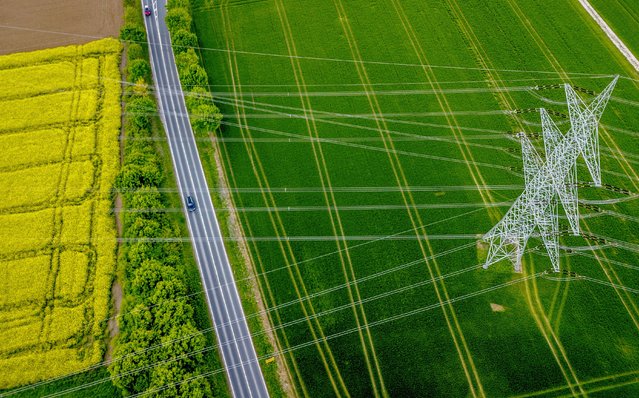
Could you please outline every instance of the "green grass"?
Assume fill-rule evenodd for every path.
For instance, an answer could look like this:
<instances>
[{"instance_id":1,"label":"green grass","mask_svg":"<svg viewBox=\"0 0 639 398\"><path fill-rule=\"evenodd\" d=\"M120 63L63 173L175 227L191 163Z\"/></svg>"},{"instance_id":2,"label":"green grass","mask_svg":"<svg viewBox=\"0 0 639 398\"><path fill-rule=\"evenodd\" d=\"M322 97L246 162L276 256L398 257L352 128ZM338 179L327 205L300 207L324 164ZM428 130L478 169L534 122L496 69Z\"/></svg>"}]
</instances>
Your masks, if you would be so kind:
<instances>
[{"instance_id":1,"label":"green grass","mask_svg":"<svg viewBox=\"0 0 639 398\"><path fill-rule=\"evenodd\" d=\"M491 2L467 1L455 3L402 0L399 14L390 2L344 1L342 16L331 1L285 2L279 13L275 1L232 1L213 6L203 1L194 1L194 18L204 57L214 93L226 117L220 141L230 185L237 188L256 188L256 192L241 191L232 195L248 237L290 236L289 242L247 240L260 277L259 282L269 308L352 281L348 260L346 276L336 250L345 248L340 240L296 241L296 236L334 236L328 206L395 206L384 208L343 208L338 212L345 237L382 237L413 229L418 214L426 228L434 254L457 248L474 240L435 239L452 234L482 234L495 223L482 207L432 208L441 204L482 204L478 191L418 187L473 186L479 172L488 186L515 185L511 190L491 190L487 201L513 201L521 192L519 144L509 138L508 131L538 132L538 114L456 114L454 119L431 114L449 109L472 112L505 110L543 106L566 113L565 106L547 104L528 92L512 92L501 97L489 89L488 79L506 87L566 82L553 68L563 69L572 84L599 92L610 80L592 75L630 74L632 70L578 4L546 2ZM639 346L636 341L637 296L585 281L561 282L540 278L455 302L456 328L450 309L435 308L369 329L386 390L391 396L472 395L453 337L457 342L475 392L480 395L479 384L470 367L469 352L484 392L489 396L516 395L565 386L568 380L584 382L583 390L603 389L599 395L637 394L639 389L620 374L639 369ZM635 192L639 180L627 166L637 169L636 108L614 99L603 117L602 147L622 150L628 165L621 166L622 155L603 150L603 182ZM354 278L361 279L424 257L416 239L382 239L373 241L347 240ZM380 377L370 378L363 347L371 354L367 334L350 333L327 342L348 392L353 396L372 396ZM337 375L329 359L328 372L319 350L328 357L325 346L310 345L285 355L298 395L335 396L328 374ZM608 261L636 264L637 254L617 247L597 250L604 266L585 256L562 257L562 266L597 279L638 287L638 271ZM433 284L425 284L363 304L369 324L439 302ZM520 278L504 263L485 271L469 271L437 283L439 293L454 298ZM431 279L427 266L421 263L357 284L363 300ZM345 288L269 312L275 326L304 318L313 308L316 315L351 302ZM581 220L585 231L636 243L636 222L605 216ZM486 253L473 245L436 259L442 275L478 265ZM278 331L280 344L294 348L319 336L318 324L301 321ZM353 309L349 307L316 318L326 337L357 326ZM398 158L386 154L375 121L368 117L327 119L328 113L369 115L379 108L386 117ZM418 210L401 208L405 201L400 193L348 187L399 187L390 161L398 159ZM298 117L304 104L313 109L324 162L316 163L307 123ZM458 124L477 166L472 175L448 124ZM525 256L526 275L551 267L541 249ZM366 63L360 65L377 96L352 95L363 90L362 79L349 46L349 39ZM443 89L438 97L416 91L432 89L419 62L464 68L434 68L428 73ZM623 78L614 94L619 99L638 100L637 86ZM637 214L636 200L600 207L628 215ZM610 191L582 189L579 196L588 199L619 197ZM534 93L559 101L564 97L559 89ZM242 107L232 102L233 84L244 93ZM307 86L302 91L316 94L302 101L297 84L302 77ZM589 243L581 238L563 238L564 243L580 247ZM329 176L335 200L321 192ZM549 321L541 327L534 320L542 312ZM505 312L492 312L490 303L504 305ZM425 54L416 54L410 38L417 41ZM293 42L299 58L287 58ZM256 208L280 206L278 214ZM457 94L448 89L482 88ZM275 119L265 108L285 113ZM587 180L584 166L580 166L580 180ZM281 23L280 15L285 11L289 25ZM547 394L571 393L567 387ZM541 244L533 238L530 249ZM499 207L496 217L508 209Z\"/></svg>"}]
</instances>

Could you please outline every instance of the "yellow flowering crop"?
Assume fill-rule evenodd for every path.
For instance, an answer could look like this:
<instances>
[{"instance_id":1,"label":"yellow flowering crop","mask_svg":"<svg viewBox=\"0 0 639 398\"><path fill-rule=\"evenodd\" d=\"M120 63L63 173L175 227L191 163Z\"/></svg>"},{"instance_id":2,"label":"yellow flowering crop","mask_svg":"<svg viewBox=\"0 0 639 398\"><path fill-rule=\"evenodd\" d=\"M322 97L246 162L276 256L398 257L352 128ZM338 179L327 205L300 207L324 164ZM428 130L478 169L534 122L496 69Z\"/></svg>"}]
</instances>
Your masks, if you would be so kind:
<instances>
[{"instance_id":1,"label":"yellow flowering crop","mask_svg":"<svg viewBox=\"0 0 639 398\"><path fill-rule=\"evenodd\" d=\"M119 146L121 79L119 72L120 43L113 39L104 39L86 44L0 57L0 147L4 151L0 161L0 190L3 194L0 210L0 343L0 390L31 383L79 370L101 361L105 350L105 319L109 317L110 290L115 268L116 235L112 209L111 193L119 165Z\"/></svg>"}]
</instances>

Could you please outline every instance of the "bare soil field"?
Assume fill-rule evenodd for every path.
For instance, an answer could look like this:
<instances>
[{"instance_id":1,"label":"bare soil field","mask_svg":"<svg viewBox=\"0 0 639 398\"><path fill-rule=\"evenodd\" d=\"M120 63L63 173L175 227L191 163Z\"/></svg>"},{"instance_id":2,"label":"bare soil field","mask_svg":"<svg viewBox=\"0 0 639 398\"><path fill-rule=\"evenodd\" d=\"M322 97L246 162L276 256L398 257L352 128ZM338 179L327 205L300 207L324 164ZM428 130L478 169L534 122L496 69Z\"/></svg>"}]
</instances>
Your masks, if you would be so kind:
<instances>
[{"instance_id":1,"label":"bare soil field","mask_svg":"<svg viewBox=\"0 0 639 398\"><path fill-rule=\"evenodd\" d=\"M28 51L72 44L81 44L100 38L110 36L117 36L123 20L123 6L121 0L103 0L97 1L75 0L3 0L0 15L0 54Z\"/></svg>"}]
</instances>

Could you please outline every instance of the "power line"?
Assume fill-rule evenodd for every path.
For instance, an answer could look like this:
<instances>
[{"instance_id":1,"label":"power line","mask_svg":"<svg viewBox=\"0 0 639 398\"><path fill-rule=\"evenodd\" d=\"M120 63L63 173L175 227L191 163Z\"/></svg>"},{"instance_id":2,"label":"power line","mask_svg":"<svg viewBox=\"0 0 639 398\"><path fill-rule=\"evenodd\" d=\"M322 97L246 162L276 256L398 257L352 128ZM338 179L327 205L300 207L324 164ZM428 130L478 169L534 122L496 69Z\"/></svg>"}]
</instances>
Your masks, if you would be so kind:
<instances>
[{"instance_id":1,"label":"power line","mask_svg":"<svg viewBox=\"0 0 639 398\"><path fill-rule=\"evenodd\" d=\"M545 274L545 271L529 276L513 280L476 291L444 301L426 306L368 323L368 328L376 327L383 324L423 313L440 307L471 298L535 278ZM342 331L325 337L305 342L289 348L256 358L258 361L267 358L284 355L290 352L311 346L317 343L335 339L362 330L365 326L361 326ZM224 371L224 368L220 368L194 376L177 383L166 384L163 388L158 388L133 395L130 397L135 397L160 391L166 388L211 375ZM49 397L54 397L95 385L99 382L105 382L111 378L105 378L95 382L87 383L46 396ZM241 366L246 365L246 363L240 363L232 366ZM482 265L478 265L470 268L477 269ZM230 341L224 344L236 343L234 341ZM445 276L439 277L444 278Z\"/></svg>"},{"instance_id":2,"label":"power line","mask_svg":"<svg viewBox=\"0 0 639 398\"><path fill-rule=\"evenodd\" d=\"M225 48L204 47L196 46L184 46L172 45L173 48L184 48L205 51L255 56L294 59L302 59L315 61L334 62L338 63L383 65L390 66L440 69L463 70L488 71L514 73L528 73L549 74L559 76L560 73L556 71L509 69L471 67L445 65L397 62L368 60L358 61L351 59L332 58L324 57L292 55L242 50L233 50ZM0 28L72 36L99 39L105 38L102 36L90 35L41 29L30 28L4 24L0 24ZM598 74L583 72L567 72L561 74L562 76L573 76L591 78L600 78L611 77L611 74ZM170 46L170 44L156 43L145 41L119 40L125 42L154 45L157 46ZM632 77L624 76L625 79L634 80Z\"/></svg>"},{"instance_id":3,"label":"power line","mask_svg":"<svg viewBox=\"0 0 639 398\"><path fill-rule=\"evenodd\" d=\"M46 384L102 366L115 362L159 348L176 341L181 341L186 338L182 338L166 342L120 357L113 358L109 361L105 361L76 372L63 376L43 381L27 386L16 389L4 395L0 394L0 397L13 394L18 393L24 390ZM291 264L272 269L256 275L247 277L236 282L244 282L262 276L313 261L336 254L346 249L341 249ZM411 232L417 229L435 225L456 218L466 216L482 209L477 209L465 213L434 222L415 228L408 229L389 236L399 235ZM427 261L433 259L473 246L473 242L450 250L427 257ZM400 270L417 264L415 261L385 270L378 276L383 276L396 270ZM350 247L349 250L353 250L370 244L384 240L384 238L379 239L362 243ZM175 298L177 299L202 294L206 289L189 294ZM138 311L130 311L117 316L105 319L104 321L117 318L129 313L134 313ZM212 327L197 332L199 333L209 332L215 329ZM365 281L374 278L373 276L359 278ZM227 284L216 287L218 289L228 286ZM187 337L188 338L195 336L195 334ZM337 289L334 287L329 289L332 290ZM157 305L145 307L151 308ZM343 287L347 287L344 283ZM303 297L299 302L304 299Z\"/></svg>"}]
</instances>

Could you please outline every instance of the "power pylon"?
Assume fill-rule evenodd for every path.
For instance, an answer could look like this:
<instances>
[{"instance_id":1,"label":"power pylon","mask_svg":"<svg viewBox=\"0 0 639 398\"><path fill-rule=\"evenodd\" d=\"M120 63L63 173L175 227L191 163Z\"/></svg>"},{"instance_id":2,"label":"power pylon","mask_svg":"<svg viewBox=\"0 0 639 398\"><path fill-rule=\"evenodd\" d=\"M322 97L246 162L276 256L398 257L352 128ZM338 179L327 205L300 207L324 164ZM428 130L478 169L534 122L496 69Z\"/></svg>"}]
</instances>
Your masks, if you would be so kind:
<instances>
[{"instance_id":1,"label":"power pylon","mask_svg":"<svg viewBox=\"0 0 639 398\"><path fill-rule=\"evenodd\" d=\"M574 235L579 235L579 219L576 172L576 160L582 154L595 186L601 186L598 132L599 121L618 79L618 75L600 94L586 105L569 84L564 85L568 105L571 128L564 136L544 108L540 109L546 161L544 162L524 132L518 135L521 142L524 169L525 189L506 214L483 238L490 245L487 259L484 268L503 259L509 259L513 264L516 272L521 272L521 259L528 240L537 229L551 260L554 271L559 272L558 223L558 203L562 204Z\"/></svg>"}]
</instances>

